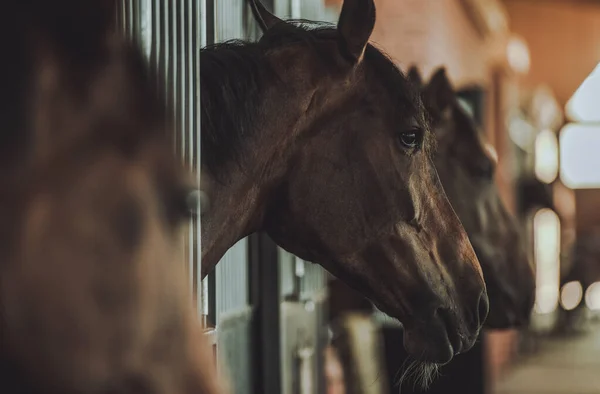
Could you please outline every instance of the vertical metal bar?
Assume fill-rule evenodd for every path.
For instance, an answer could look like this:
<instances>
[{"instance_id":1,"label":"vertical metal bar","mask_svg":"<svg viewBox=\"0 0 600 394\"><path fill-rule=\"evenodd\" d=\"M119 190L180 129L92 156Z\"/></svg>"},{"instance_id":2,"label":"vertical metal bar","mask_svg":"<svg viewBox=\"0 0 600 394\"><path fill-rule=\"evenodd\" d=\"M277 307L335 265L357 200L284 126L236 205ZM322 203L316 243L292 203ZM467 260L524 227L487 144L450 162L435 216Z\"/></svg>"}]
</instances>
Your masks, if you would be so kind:
<instances>
[{"instance_id":1,"label":"vertical metal bar","mask_svg":"<svg viewBox=\"0 0 600 394\"><path fill-rule=\"evenodd\" d=\"M175 92L177 87L176 80L177 71L176 48L177 33L175 24L176 20L174 16L176 13L176 6L177 0L171 0L166 4L167 12L165 16L166 21L166 34L168 38L168 48L166 62L168 65L168 92L170 101L171 117L171 124L175 132L173 133L175 154L179 153L177 149L180 131L178 127L176 116L176 97Z\"/></svg>"},{"instance_id":2,"label":"vertical metal bar","mask_svg":"<svg viewBox=\"0 0 600 394\"><path fill-rule=\"evenodd\" d=\"M219 0L214 0L212 2L211 1L213 13L214 13L212 17L213 21L213 43L219 42L221 39L220 31L219 31L221 23L220 22L221 9L219 6Z\"/></svg>"},{"instance_id":3,"label":"vertical metal bar","mask_svg":"<svg viewBox=\"0 0 600 394\"><path fill-rule=\"evenodd\" d=\"M179 53L178 57L179 61L179 93L180 103L179 120L180 124L182 141L180 149L181 155L184 163L188 163L189 159L187 156L187 145L189 142L189 120L187 114L190 103L188 99L187 91L187 87L189 83L188 76L188 47L187 22L188 18L186 18L187 12L187 0L180 0L178 17L179 21Z\"/></svg>"},{"instance_id":4,"label":"vertical metal bar","mask_svg":"<svg viewBox=\"0 0 600 394\"><path fill-rule=\"evenodd\" d=\"M132 6L132 13L131 17L132 23L132 32L133 42L137 45L142 45L142 32L140 26L141 15L140 10L140 0L131 0Z\"/></svg>"},{"instance_id":5,"label":"vertical metal bar","mask_svg":"<svg viewBox=\"0 0 600 394\"><path fill-rule=\"evenodd\" d=\"M129 0L124 0L122 4L122 16L121 14L122 19L123 33L125 37L129 38L128 23L127 24L128 18L128 13L127 9L128 3Z\"/></svg>"},{"instance_id":6,"label":"vertical metal bar","mask_svg":"<svg viewBox=\"0 0 600 394\"><path fill-rule=\"evenodd\" d=\"M146 0L139 0L139 14L140 44L143 50L144 55L151 66L153 65L151 58L153 54L152 48L154 43L153 36L152 28L153 14L153 10L152 3Z\"/></svg>"},{"instance_id":7,"label":"vertical metal bar","mask_svg":"<svg viewBox=\"0 0 600 394\"><path fill-rule=\"evenodd\" d=\"M151 66L153 67L155 75L158 76L163 77L162 72L160 68L160 61L162 48L161 41L160 30L161 32L161 13L160 0L152 0L152 43L153 41L152 50L152 55ZM158 78L156 82L158 87L160 83Z\"/></svg>"},{"instance_id":8,"label":"vertical metal bar","mask_svg":"<svg viewBox=\"0 0 600 394\"><path fill-rule=\"evenodd\" d=\"M194 64L195 54L193 50L194 18L194 13L193 0L186 0L184 15L185 13L187 27L186 34L186 41L187 45L185 53L186 53L187 79L186 93L188 105L187 118L187 134L186 136L187 142L186 146L187 150L186 154L188 167L195 172L194 163L194 153L193 149L194 143L194 115L195 101L193 93L194 85ZM188 236L188 248L190 257L188 271L190 275L190 285L193 290L195 298L198 293L196 276L197 276L196 266L197 256L195 241L195 236L197 229L197 225L196 220L192 220L190 224L190 230Z\"/></svg>"},{"instance_id":9,"label":"vertical metal bar","mask_svg":"<svg viewBox=\"0 0 600 394\"><path fill-rule=\"evenodd\" d=\"M201 55L198 46L193 49L198 56L194 72L196 79L194 86L194 90L196 94L196 102L195 108L197 116L197 121L195 129L196 143L196 156L195 164L198 184L201 184L201 132L201 108L200 69L200 59ZM196 242L198 250L198 286L201 290L201 315L208 316L208 285L206 280L202 280L201 268L202 264L201 255L202 246L201 233L201 219L198 223L198 231L196 237ZM199 5L197 4L195 19L199 21L200 25L195 31L196 42L202 46L206 45L207 37L207 0L199 0Z\"/></svg>"},{"instance_id":10,"label":"vertical metal bar","mask_svg":"<svg viewBox=\"0 0 600 394\"><path fill-rule=\"evenodd\" d=\"M197 7L195 11L196 19L200 25L196 24L197 31L195 35L197 41L196 42L195 50L197 51L201 48L207 46L207 29L208 29L206 17L207 13L207 7L206 0L193 0L196 7Z\"/></svg>"},{"instance_id":11,"label":"vertical metal bar","mask_svg":"<svg viewBox=\"0 0 600 394\"><path fill-rule=\"evenodd\" d=\"M173 125L176 138L176 151L190 168L196 171L197 180L200 185L201 154L200 119L200 81L199 44L207 41L208 34L202 32L209 24L214 27L214 20L206 24L207 9L214 10L214 1L210 0L211 5L207 6L207 0L122 0L115 13L116 26L124 36L141 46L154 75L162 77L156 79L156 83L160 84L168 102L169 109L173 111ZM190 222L190 231L184 240L187 253L191 287L196 294L201 286L200 263L201 256L200 219ZM205 296L204 302L198 305L202 312L207 313L209 309L208 303L211 297Z\"/></svg>"},{"instance_id":12,"label":"vertical metal bar","mask_svg":"<svg viewBox=\"0 0 600 394\"><path fill-rule=\"evenodd\" d=\"M133 38L133 13L132 0L126 0L126 20L127 32L127 36L131 41Z\"/></svg>"},{"instance_id":13,"label":"vertical metal bar","mask_svg":"<svg viewBox=\"0 0 600 394\"><path fill-rule=\"evenodd\" d=\"M302 7L301 0L291 0L291 7L290 5L291 11L291 18L296 19L301 18L302 14Z\"/></svg>"},{"instance_id":14,"label":"vertical metal bar","mask_svg":"<svg viewBox=\"0 0 600 394\"><path fill-rule=\"evenodd\" d=\"M162 46L161 67L164 78L164 91L169 101L168 106L172 107L171 103L172 103L170 84L171 75L170 72L171 72L169 60L170 54L170 41L169 32L170 32L169 25L169 5L165 2L161 2L161 20L162 24L161 28Z\"/></svg>"},{"instance_id":15,"label":"vertical metal bar","mask_svg":"<svg viewBox=\"0 0 600 394\"><path fill-rule=\"evenodd\" d=\"M261 304L257 314L257 320L258 344L253 349L261 361L260 370L260 376L257 382L256 393L273 394L281 394L283 387L281 369L282 361L281 320L280 289L278 255L278 248L269 237L263 234L259 234L253 239L255 243L251 249L253 259L261 262L255 266L255 276L261 282L257 289L257 294Z\"/></svg>"}]
</instances>

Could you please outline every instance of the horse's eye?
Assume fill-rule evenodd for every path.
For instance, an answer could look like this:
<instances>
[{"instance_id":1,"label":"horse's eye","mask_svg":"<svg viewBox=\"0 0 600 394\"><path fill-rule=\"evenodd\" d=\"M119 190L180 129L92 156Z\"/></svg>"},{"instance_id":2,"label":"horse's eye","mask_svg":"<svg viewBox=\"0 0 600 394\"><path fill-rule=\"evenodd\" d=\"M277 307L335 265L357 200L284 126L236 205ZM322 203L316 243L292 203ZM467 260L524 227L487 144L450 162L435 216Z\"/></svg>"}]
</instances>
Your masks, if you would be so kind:
<instances>
[{"instance_id":1,"label":"horse's eye","mask_svg":"<svg viewBox=\"0 0 600 394\"><path fill-rule=\"evenodd\" d=\"M420 129L414 128L413 129L406 131L400 133L399 138L401 143L404 147L408 149L412 149L420 147L422 140L422 133Z\"/></svg>"}]
</instances>

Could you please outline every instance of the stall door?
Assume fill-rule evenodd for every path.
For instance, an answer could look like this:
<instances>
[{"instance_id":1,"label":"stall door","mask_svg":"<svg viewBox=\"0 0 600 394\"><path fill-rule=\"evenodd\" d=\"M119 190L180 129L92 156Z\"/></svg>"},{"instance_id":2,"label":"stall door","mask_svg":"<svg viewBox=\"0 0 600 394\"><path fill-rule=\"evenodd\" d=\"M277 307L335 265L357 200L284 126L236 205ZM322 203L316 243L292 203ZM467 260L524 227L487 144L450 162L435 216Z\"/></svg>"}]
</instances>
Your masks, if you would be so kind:
<instances>
[{"instance_id":1,"label":"stall door","mask_svg":"<svg viewBox=\"0 0 600 394\"><path fill-rule=\"evenodd\" d=\"M186 163L196 170L200 167L200 126L199 67L200 47L233 38L244 38L252 36L255 29L249 22L246 2L241 0L123 0L117 16L118 26L131 39L138 43L142 48L159 84L167 94L168 105L172 110L174 127L176 131L176 151ZM249 265L247 240L243 239L227 252L213 273L204 281L200 280L200 223L194 220L190 225L190 230L181 241L185 249L190 281L203 319L215 328L206 333L213 342L220 371L229 378L234 394L252 393L251 353L250 349L253 309L249 301Z\"/></svg>"}]
</instances>

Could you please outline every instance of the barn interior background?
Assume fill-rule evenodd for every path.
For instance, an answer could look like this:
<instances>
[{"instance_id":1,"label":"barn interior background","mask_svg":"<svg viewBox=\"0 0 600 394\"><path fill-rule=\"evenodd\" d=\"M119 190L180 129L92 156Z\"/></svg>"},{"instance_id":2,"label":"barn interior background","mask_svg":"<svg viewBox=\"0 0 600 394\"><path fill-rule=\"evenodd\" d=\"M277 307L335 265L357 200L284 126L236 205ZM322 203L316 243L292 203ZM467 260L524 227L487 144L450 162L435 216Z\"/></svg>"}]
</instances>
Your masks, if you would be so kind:
<instances>
[{"instance_id":1,"label":"barn interior background","mask_svg":"<svg viewBox=\"0 0 600 394\"><path fill-rule=\"evenodd\" d=\"M505 203L528 231L531 255L536 263L537 293L532 322L526 330L487 331L480 345L457 361L443 384L446 392L479 393L585 393L600 390L600 378L590 371L598 364L600 340L594 324L595 311L600 309L600 248L595 240L600 238L600 139L598 101L600 74L593 72L600 59L600 0L376 0L378 17L373 40L405 69L416 64L426 76L442 64L497 153L499 161L496 180ZM184 240L190 277L203 319L211 329L207 331L214 345L221 372L229 377L235 394L333 393L325 356L330 337L328 324L336 312L334 280L319 267L301 260L276 247L266 236L256 235L243 240L230 250L207 280L199 281L199 222L193 222ZM117 16L121 29L141 46L169 96L179 134L177 145L183 161L198 169L201 155L199 109L199 48L230 39L258 39L259 31L244 0L125 0ZM263 0L278 16L336 22L342 0ZM372 314L373 325L383 332L395 324L379 313ZM386 338L383 347L399 346ZM390 386L393 390L393 376L387 376Z\"/></svg>"}]
</instances>

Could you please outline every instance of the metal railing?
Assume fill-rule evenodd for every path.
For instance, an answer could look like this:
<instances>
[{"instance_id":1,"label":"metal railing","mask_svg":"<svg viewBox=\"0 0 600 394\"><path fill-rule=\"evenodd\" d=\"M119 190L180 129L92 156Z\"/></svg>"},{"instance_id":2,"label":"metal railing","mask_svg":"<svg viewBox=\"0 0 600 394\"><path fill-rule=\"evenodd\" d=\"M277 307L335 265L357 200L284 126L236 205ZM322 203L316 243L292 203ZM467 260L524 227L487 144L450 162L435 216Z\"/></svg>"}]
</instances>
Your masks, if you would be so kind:
<instances>
[{"instance_id":1,"label":"metal railing","mask_svg":"<svg viewBox=\"0 0 600 394\"><path fill-rule=\"evenodd\" d=\"M166 95L176 133L175 147L183 161L200 176L200 154L200 48L206 45L231 39L255 39L260 35L245 0L122 0L117 15L118 26L125 35L140 45L156 77L156 82ZM225 366L235 394L252 393L253 383L252 351L254 308L250 299L250 265L247 239L240 241L225 254L213 273L204 282L200 278L200 263L201 253L200 220L190 222L190 230L183 241L191 286L199 302L198 307L205 319L217 325L210 336L216 346L219 365ZM303 306L297 316L301 320L304 315L315 356L321 351L322 342L319 334L325 326L324 297L326 286L326 273L321 267L307 263L290 255L280 260L281 301L293 293L300 302L314 302L316 310L311 312ZM322 0L274 0L272 5L279 16L333 21L337 17L336 13L325 9ZM296 325L295 309L299 304L282 305L282 314L292 325ZM282 348L296 347L296 339L281 331ZM286 353L283 357L291 363L294 356ZM292 383L286 378L285 393Z\"/></svg>"},{"instance_id":2,"label":"metal railing","mask_svg":"<svg viewBox=\"0 0 600 394\"><path fill-rule=\"evenodd\" d=\"M175 144L178 154L191 169L196 170L200 168L200 139L199 54L198 50L203 41L202 20L201 11L204 7L204 0L174 0L167 2L160 0L122 0L117 11L117 24L127 37L137 43L142 49L156 78L156 82L166 94L167 104L172 115L172 124L175 129ZM202 293L202 285L199 279L200 245L200 220L191 220L188 233L183 241L185 249L185 260L188 266L190 284L196 296ZM206 302L198 304L201 311L207 314ZM195 171L198 177L199 184L199 171Z\"/></svg>"}]
</instances>

